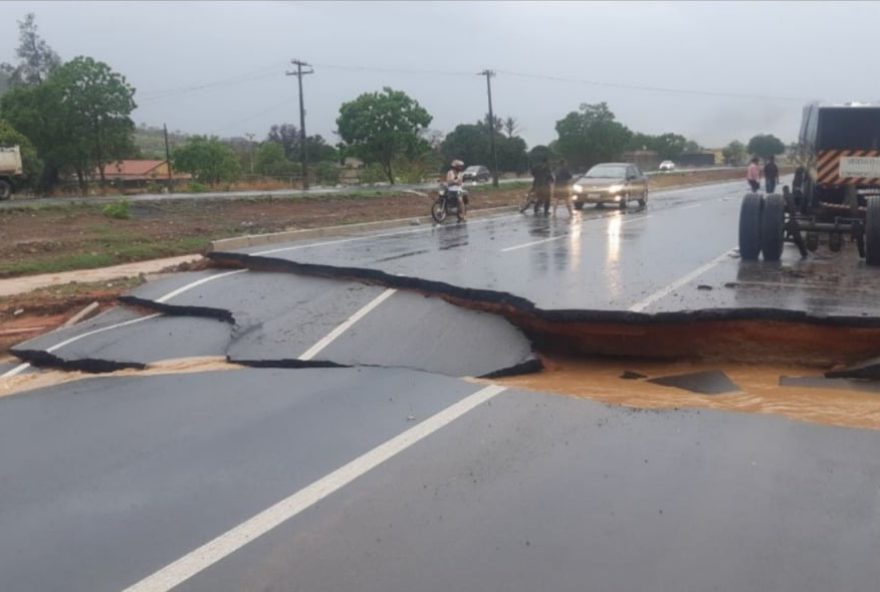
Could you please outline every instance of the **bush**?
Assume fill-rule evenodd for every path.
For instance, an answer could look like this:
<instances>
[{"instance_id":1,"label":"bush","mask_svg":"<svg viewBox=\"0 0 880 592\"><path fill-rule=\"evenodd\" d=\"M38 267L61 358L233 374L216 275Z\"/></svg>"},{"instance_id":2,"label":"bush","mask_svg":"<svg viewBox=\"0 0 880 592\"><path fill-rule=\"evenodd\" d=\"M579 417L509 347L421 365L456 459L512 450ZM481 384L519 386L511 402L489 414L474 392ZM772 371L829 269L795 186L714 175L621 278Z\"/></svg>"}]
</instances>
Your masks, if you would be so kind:
<instances>
[{"instance_id":1,"label":"bush","mask_svg":"<svg viewBox=\"0 0 880 592\"><path fill-rule=\"evenodd\" d=\"M371 184L370 183L387 182L387 176L382 168L379 164L373 163L363 168L360 175L360 179L361 183Z\"/></svg>"},{"instance_id":2,"label":"bush","mask_svg":"<svg viewBox=\"0 0 880 592\"><path fill-rule=\"evenodd\" d=\"M186 185L185 191L189 193L202 193L208 191L208 186L202 183L196 182L191 182Z\"/></svg>"},{"instance_id":3,"label":"bush","mask_svg":"<svg viewBox=\"0 0 880 592\"><path fill-rule=\"evenodd\" d=\"M102 210L103 215L115 219L129 219L131 218L129 201L123 199L106 205Z\"/></svg>"},{"instance_id":4,"label":"bush","mask_svg":"<svg viewBox=\"0 0 880 592\"><path fill-rule=\"evenodd\" d=\"M326 185L335 185L339 183L340 173L339 168L332 162L325 162L327 161L318 163L315 167L314 174L316 179L319 184Z\"/></svg>"}]
</instances>

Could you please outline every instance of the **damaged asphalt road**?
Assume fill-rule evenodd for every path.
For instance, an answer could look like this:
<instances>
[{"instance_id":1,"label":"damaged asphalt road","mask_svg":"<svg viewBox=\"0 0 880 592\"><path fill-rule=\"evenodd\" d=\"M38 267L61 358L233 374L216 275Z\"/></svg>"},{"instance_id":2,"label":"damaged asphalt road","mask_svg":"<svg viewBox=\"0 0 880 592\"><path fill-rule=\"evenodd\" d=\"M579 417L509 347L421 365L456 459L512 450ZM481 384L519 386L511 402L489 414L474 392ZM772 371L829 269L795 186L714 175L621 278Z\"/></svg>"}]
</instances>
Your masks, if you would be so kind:
<instances>
[{"instance_id":1,"label":"damaged asphalt road","mask_svg":"<svg viewBox=\"0 0 880 592\"><path fill-rule=\"evenodd\" d=\"M138 369L172 359L221 356L248 367L161 375L99 376L0 397L0 590L130 591L280 589L391 591L416 590L800 590L872 589L880 574L872 551L880 537L875 505L880 479L880 438L875 430L830 427L777 417L713 411L644 411L582 399L519 390L465 378L536 371L541 365L532 343L561 337L527 320L571 326L579 319L694 327L694 319L748 318L777 332L780 317L806 319L820 327L858 327L864 348L872 347L879 303L869 270L844 253L801 262L787 249L781 265L744 265L733 251L741 187L738 183L654 194L647 210L585 210L577 220L503 216L436 228L427 227L213 255L246 269L179 274L144 285L123 299L127 304L75 327L44 335L14 348L21 359L69 370ZM736 385L717 373L673 376L669 385L724 398ZM659 335L607 326L592 339L629 344L650 341ZM652 347L672 350L684 333Z\"/></svg>"}]
</instances>

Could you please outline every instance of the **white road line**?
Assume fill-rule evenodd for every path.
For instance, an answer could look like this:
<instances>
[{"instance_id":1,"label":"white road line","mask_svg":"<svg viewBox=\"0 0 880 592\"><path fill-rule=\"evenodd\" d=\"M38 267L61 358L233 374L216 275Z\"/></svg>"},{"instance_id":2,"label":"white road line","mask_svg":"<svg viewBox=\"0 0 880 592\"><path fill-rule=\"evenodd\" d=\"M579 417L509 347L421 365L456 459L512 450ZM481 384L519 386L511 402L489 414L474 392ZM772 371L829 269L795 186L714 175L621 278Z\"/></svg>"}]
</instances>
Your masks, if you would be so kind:
<instances>
[{"instance_id":1,"label":"white road line","mask_svg":"<svg viewBox=\"0 0 880 592\"><path fill-rule=\"evenodd\" d=\"M209 276L192 282L162 296L155 301L159 303L164 303L171 299L176 297L198 286L232 275L249 271L246 269L239 269Z\"/></svg>"},{"instance_id":2,"label":"white road line","mask_svg":"<svg viewBox=\"0 0 880 592\"><path fill-rule=\"evenodd\" d=\"M366 473L504 391L506 387L490 385L474 393L437 413L415 426L371 450L208 542L126 589L122 592L166 592L182 583L283 523L296 516Z\"/></svg>"},{"instance_id":3,"label":"white road line","mask_svg":"<svg viewBox=\"0 0 880 592\"><path fill-rule=\"evenodd\" d=\"M689 273L663 288L657 291L628 308L629 312L641 312L652 304L705 273L718 264L729 257L733 249L729 249L714 259Z\"/></svg>"},{"instance_id":4,"label":"white road line","mask_svg":"<svg viewBox=\"0 0 880 592\"><path fill-rule=\"evenodd\" d=\"M131 325L161 316L161 312L114 324L77 335L48 348L46 351L51 353L65 346L90 336L114 329ZM227 272L221 273L194 281L180 288L174 290L160 297L156 302L163 303L191 289L217 279L244 272L248 270L234 270ZM0 379L16 376L31 367L30 363L23 363L0 375Z\"/></svg>"},{"instance_id":5,"label":"white road line","mask_svg":"<svg viewBox=\"0 0 880 592\"><path fill-rule=\"evenodd\" d=\"M312 359L341 335L352 326L387 299L394 294L398 290L389 288L384 291L378 296L354 313L345 321L338 326L300 356L299 360L307 361Z\"/></svg>"},{"instance_id":6,"label":"white road line","mask_svg":"<svg viewBox=\"0 0 880 592\"><path fill-rule=\"evenodd\" d=\"M426 225L420 228L377 234L369 234L346 238L320 242L302 244L260 251L252 253L252 255L260 256L264 255L316 247L347 243L356 241L406 235L434 230L434 225ZM521 216L517 213L515 214L500 216L491 216L466 223L470 226L478 224L512 218Z\"/></svg>"}]
</instances>

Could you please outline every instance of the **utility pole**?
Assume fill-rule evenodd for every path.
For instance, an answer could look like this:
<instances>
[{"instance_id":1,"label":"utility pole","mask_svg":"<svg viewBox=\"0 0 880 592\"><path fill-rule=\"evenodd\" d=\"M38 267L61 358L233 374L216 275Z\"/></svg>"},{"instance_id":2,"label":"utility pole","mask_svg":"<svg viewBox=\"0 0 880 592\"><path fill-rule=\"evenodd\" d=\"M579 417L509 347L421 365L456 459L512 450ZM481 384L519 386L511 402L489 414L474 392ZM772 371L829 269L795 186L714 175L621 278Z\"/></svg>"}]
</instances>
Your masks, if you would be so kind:
<instances>
[{"instance_id":1,"label":"utility pole","mask_svg":"<svg viewBox=\"0 0 880 592\"><path fill-rule=\"evenodd\" d=\"M245 136L249 139L250 170L250 174L253 175L254 173L254 141L255 133L246 133Z\"/></svg>"},{"instance_id":2,"label":"utility pole","mask_svg":"<svg viewBox=\"0 0 880 592\"><path fill-rule=\"evenodd\" d=\"M488 120L490 135L490 140L493 162L493 186L497 188L499 186L498 173L498 164L495 133L495 123L492 100L491 85L491 78L495 76L495 72L487 69L477 74L486 77L488 100Z\"/></svg>"},{"instance_id":3,"label":"utility pole","mask_svg":"<svg viewBox=\"0 0 880 592\"><path fill-rule=\"evenodd\" d=\"M170 151L167 128L167 124L163 123L164 141L165 146L166 162L168 174L167 173L168 181L168 190L170 193L172 186L172 171L171 166Z\"/></svg>"},{"instance_id":4,"label":"utility pole","mask_svg":"<svg viewBox=\"0 0 880 592\"><path fill-rule=\"evenodd\" d=\"M300 121L300 156L303 178L303 189L309 189L308 174L308 159L306 143L305 118L305 112L303 98L303 93L302 76L314 73L311 65L300 60L296 59L290 62L298 67L295 72L286 72L288 76L294 75L298 77ZM304 67L311 69L303 71Z\"/></svg>"}]
</instances>

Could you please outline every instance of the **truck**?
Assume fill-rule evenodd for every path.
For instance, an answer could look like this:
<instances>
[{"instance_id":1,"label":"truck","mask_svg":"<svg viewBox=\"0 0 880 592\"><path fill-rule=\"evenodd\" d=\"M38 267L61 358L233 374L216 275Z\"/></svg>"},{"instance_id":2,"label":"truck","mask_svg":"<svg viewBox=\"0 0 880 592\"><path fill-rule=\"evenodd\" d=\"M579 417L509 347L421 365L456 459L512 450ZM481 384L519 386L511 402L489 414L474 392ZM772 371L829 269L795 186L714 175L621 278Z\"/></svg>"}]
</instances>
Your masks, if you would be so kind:
<instances>
[{"instance_id":1,"label":"truck","mask_svg":"<svg viewBox=\"0 0 880 592\"><path fill-rule=\"evenodd\" d=\"M23 174L22 160L19 146L5 147L0 146L0 200L5 200L11 197L16 180L20 178Z\"/></svg>"},{"instance_id":2,"label":"truck","mask_svg":"<svg viewBox=\"0 0 880 592\"><path fill-rule=\"evenodd\" d=\"M816 251L823 241L834 252L840 251L847 239L856 245L859 255L871 266L880 266L880 103L855 103L833 104L811 103L804 107L797 152L798 165L791 188L785 185L782 194L747 193L741 204L739 224L739 242L741 258L754 261L761 255L765 261L779 261L785 241L795 243L804 258L811 251Z\"/></svg>"}]
</instances>

